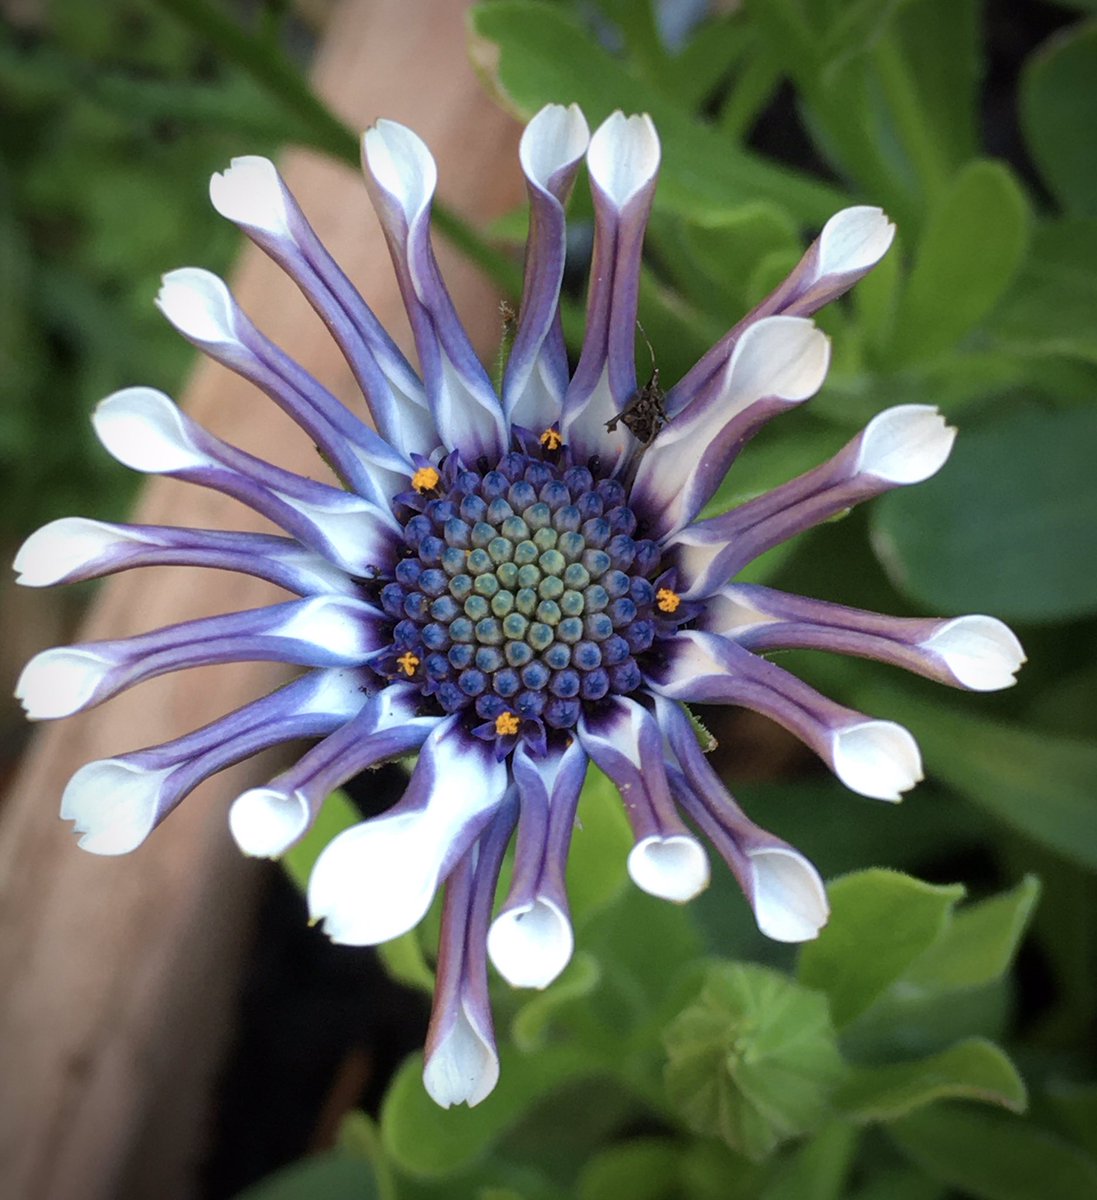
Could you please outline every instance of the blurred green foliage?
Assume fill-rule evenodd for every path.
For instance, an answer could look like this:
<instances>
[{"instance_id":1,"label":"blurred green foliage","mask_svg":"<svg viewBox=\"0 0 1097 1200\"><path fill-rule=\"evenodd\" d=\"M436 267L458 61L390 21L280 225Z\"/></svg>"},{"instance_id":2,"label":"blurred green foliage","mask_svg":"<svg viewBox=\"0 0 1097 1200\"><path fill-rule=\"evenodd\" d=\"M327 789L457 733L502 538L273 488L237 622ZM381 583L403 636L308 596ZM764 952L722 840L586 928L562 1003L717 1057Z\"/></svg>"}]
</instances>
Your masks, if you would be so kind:
<instances>
[{"instance_id":1,"label":"blurred green foliage","mask_svg":"<svg viewBox=\"0 0 1097 1200\"><path fill-rule=\"evenodd\" d=\"M193 353L152 306L163 271L192 263L225 269L237 240L236 231L211 213L204 181L235 153L268 151L285 132L258 88L221 60L213 47L191 34L152 0L115 0L103 5L74 0L49 0L27 11L27 21L0 26L0 306L0 468L6 485L0 530L8 540L47 519L85 509L94 495L97 516L123 516L135 477L114 468L93 439L88 417L95 402L118 388L140 383L176 390Z\"/></svg>"}]
</instances>

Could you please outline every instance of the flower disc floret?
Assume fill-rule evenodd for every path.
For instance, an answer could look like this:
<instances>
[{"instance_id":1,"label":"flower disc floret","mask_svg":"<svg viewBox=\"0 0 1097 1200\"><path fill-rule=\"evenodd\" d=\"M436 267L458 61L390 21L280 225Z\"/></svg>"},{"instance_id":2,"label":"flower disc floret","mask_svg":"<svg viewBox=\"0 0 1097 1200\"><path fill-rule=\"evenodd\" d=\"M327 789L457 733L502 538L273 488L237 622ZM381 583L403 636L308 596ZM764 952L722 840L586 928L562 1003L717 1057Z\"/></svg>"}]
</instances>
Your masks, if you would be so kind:
<instances>
[{"instance_id":1,"label":"flower disc floret","mask_svg":"<svg viewBox=\"0 0 1097 1200\"><path fill-rule=\"evenodd\" d=\"M692 610L679 610L676 594L666 586L658 544L638 535L639 523L620 480L596 477L589 467L576 465L559 441L523 438L532 449L511 451L488 470L465 468L458 453L448 456L439 471L421 467L412 479L412 490L397 497L396 509L404 514L404 552L380 594L380 604L394 622L391 649L376 665L391 679L415 679L430 704L443 714L465 713L478 721L473 731L510 749L518 736L543 746L547 731L573 730L584 710L610 696L630 696L642 688L644 659L659 638L670 636ZM429 493L417 485L428 469L434 472Z\"/></svg>"}]
</instances>

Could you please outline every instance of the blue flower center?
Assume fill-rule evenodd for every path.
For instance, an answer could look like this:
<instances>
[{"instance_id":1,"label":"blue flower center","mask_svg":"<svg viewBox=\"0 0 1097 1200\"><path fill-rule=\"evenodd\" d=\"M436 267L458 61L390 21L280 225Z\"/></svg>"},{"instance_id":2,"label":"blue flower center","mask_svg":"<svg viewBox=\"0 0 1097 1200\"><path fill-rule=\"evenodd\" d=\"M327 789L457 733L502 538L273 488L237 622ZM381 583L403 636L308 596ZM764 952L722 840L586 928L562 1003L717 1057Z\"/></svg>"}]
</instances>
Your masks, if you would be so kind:
<instances>
[{"instance_id":1,"label":"blue flower center","mask_svg":"<svg viewBox=\"0 0 1097 1200\"><path fill-rule=\"evenodd\" d=\"M446 714L467 711L485 724L481 736L544 738L546 730L568 730L576 724L585 705L635 692L643 681L638 657L650 650L657 637L684 617L672 592L660 586L661 552L653 540L636 536L638 523L619 480L595 477L587 467L571 465L566 450L505 454L494 469L469 470L452 454L437 472L427 467L415 477L422 491L403 494L397 501L413 513L403 526L406 554L381 592L382 608L394 619L393 644L381 667L392 679L415 680Z\"/></svg>"}]
</instances>

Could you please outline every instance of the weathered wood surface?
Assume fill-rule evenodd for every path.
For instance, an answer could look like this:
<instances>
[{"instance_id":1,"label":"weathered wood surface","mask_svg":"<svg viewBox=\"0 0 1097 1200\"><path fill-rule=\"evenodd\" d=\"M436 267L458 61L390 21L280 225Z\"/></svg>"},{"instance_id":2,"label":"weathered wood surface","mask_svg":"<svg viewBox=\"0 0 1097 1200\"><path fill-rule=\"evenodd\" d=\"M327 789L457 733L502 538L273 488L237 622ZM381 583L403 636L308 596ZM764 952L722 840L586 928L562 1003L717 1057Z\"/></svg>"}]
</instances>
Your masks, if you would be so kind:
<instances>
[{"instance_id":1,"label":"weathered wood surface","mask_svg":"<svg viewBox=\"0 0 1097 1200\"><path fill-rule=\"evenodd\" d=\"M82 762L173 737L259 695L278 679L269 665L183 673L147 684L86 715L41 729L0 816L0 1194L13 1200L167 1200L194 1195L218 1062L231 1031L231 1006L261 866L242 861L229 839L225 816L230 797L274 772L273 760L243 765L204 785L142 849L121 859L96 858L78 850L68 825L57 820L57 802L66 779ZM460 0L347 0L335 9L316 66L317 85L341 116L358 128L383 115L404 121L425 137L440 161L440 195L459 212L479 222L499 214L520 198L515 125L487 102L465 60L464 5ZM358 175L311 154L287 154L283 169L319 232L405 349L410 343L384 245ZM117 637L211 612L252 607L275 596L264 584L220 573L159 569L115 578L100 591L80 638ZM310 445L266 399L218 367L198 365L183 399L190 412L225 439L304 473L322 474ZM234 273L235 292L259 325L348 402L358 401L348 369L293 286L249 246ZM240 505L212 493L158 478L149 482L137 510L140 521L232 528L251 524ZM489 354L499 332L497 296L468 266L440 247L442 266L480 352Z\"/></svg>"}]
</instances>

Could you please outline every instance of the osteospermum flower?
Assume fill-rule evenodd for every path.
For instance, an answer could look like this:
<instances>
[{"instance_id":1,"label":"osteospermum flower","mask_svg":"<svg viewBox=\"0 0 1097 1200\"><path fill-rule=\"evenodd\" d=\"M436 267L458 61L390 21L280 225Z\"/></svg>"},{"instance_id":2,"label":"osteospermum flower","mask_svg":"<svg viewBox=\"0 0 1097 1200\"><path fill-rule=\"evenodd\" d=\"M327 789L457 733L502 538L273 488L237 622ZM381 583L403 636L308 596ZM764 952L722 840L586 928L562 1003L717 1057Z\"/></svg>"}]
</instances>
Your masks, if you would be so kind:
<instances>
[{"instance_id":1,"label":"osteospermum flower","mask_svg":"<svg viewBox=\"0 0 1097 1200\"><path fill-rule=\"evenodd\" d=\"M1024 656L1011 631L989 616L897 620L733 580L760 553L866 499L931 476L945 462L955 434L933 407L909 404L883 411L831 461L716 518L697 519L742 447L766 421L813 396L828 370L828 342L808 316L850 287L886 253L894 230L880 209L855 206L832 217L789 278L712 348L666 395L637 385L634 348L642 239L659 168L659 141L649 117L612 115L591 137L579 109L548 106L529 124L520 145L531 215L524 293L499 395L461 328L433 256L428 225L437 171L426 146L406 127L380 120L362 140L367 186L387 238L422 369L417 375L324 248L269 160L242 157L211 181L212 203L287 271L329 328L363 390L374 430L262 335L215 276L194 268L167 274L157 302L170 323L210 356L255 383L298 422L342 481L341 488L278 469L211 436L156 390L130 387L103 400L92 419L104 446L125 465L224 491L273 521L278 536L61 519L32 535L17 556L21 583L33 586L87 579L146 564L202 565L262 576L299 598L261 609L194 621L124 639L46 650L28 664L16 689L31 718L65 717L163 672L231 660L276 660L309 668L297 681L178 740L85 765L66 787L61 808L91 852L113 855L135 849L199 781L272 744L302 737L321 739L287 771L232 803L231 833L246 854L279 856L308 830L328 792L367 767L418 751L404 798L389 811L339 834L318 858L309 885L310 910L336 942L375 945L415 927L446 883L435 1001L426 1052L425 1085L439 1104L480 1101L499 1075L487 993L487 958L512 985L545 988L567 964L574 944L563 877L580 789L591 760L618 785L636 838L627 869L642 890L681 903L708 883L708 858L684 813L734 871L763 933L789 943L814 938L828 915L820 876L797 850L753 824L731 799L703 754L684 704L722 702L757 709L797 735L855 792L892 801L922 777L918 748L906 729L835 704L764 657L766 651L808 646L887 661L954 686L980 690L1007 687ZM574 372L569 367L559 317L567 195L585 155L596 220L586 336ZM517 828L513 885L493 916L499 865Z\"/></svg>"}]
</instances>

